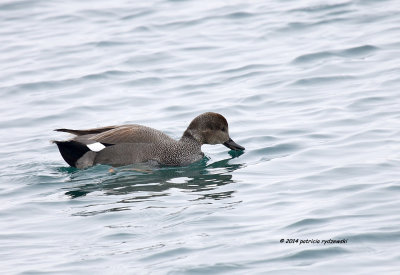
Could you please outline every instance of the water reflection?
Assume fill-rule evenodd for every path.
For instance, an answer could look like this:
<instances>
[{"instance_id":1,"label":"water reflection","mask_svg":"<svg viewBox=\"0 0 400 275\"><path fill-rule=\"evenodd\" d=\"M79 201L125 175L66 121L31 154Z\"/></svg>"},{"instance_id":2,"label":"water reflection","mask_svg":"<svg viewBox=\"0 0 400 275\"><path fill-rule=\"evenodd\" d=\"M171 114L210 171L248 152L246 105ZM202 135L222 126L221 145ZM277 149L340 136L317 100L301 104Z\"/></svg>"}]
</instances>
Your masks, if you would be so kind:
<instances>
[{"instance_id":1,"label":"water reflection","mask_svg":"<svg viewBox=\"0 0 400 275\"><path fill-rule=\"evenodd\" d=\"M101 173L97 173L99 169L95 167L93 171L77 171L78 174L88 172L89 176L82 181L87 182L78 186L74 186L72 190L67 191L65 194L73 198L84 196L91 192L100 191L107 195L117 195L134 194L135 196L120 202L131 202L147 200L159 196L167 196L166 191L172 188L184 190L187 192L197 192L213 190L219 186L228 184L233 182L231 172L241 168L245 165L243 164L233 164L229 162L243 153L229 152L232 157L211 163L207 157L198 162L186 167L160 168L155 168L135 166L130 168L118 168L115 173L109 173L105 174L104 167L101 167ZM222 199L231 196L233 192L223 192L203 195L202 198ZM79 176L71 176L71 181L80 181ZM90 177L91 173L95 173L94 177Z\"/></svg>"}]
</instances>

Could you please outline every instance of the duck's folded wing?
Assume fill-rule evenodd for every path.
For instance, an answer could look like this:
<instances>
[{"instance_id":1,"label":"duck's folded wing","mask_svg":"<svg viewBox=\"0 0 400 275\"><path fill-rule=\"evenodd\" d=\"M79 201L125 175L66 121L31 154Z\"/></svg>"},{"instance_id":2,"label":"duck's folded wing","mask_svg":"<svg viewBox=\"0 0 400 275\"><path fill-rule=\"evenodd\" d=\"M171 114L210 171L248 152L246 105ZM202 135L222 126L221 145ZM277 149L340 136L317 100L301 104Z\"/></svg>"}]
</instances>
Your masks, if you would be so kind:
<instances>
[{"instance_id":1,"label":"duck's folded wing","mask_svg":"<svg viewBox=\"0 0 400 275\"><path fill-rule=\"evenodd\" d=\"M132 143L156 143L171 140L169 136L159 131L149 127L133 124L135 125L125 125L117 127L113 129L108 130L92 136L88 139L103 143L109 144Z\"/></svg>"}]
</instances>

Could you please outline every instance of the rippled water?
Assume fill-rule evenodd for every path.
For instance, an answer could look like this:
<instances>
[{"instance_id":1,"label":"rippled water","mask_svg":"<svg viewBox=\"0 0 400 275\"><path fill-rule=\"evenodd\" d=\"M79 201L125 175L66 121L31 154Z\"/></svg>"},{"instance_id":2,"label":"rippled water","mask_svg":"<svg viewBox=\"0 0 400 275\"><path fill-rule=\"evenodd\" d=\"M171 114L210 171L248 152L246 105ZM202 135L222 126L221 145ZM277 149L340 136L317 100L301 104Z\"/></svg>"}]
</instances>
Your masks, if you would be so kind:
<instances>
[{"instance_id":1,"label":"rippled water","mask_svg":"<svg viewBox=\"0 0 400 275\"><path fill-rule=\"evenodd\" d=\"M400 169L400 6L397 1L314 1L119 1L1 1L0 6L0 87L1 91L0 146L0 259L3 274L71 273L144 274L233 274L298 274L305 273L398 274L400 267ZM50 140L68 138L66 134L52 132L56 128L85 128L127 123L139 123L159 129L178 139L192 118L205 111L220 112L228 118L232 138L247 149L243 154L236 154L221 146L202 146L207 158L188 167L108 171L108 166L98 166L81 171L68 167ZM321 243L331 238L345 243ZM308 239L318 243L298 243ZM297 243L285 243L293 238Z\"/></svg>"}]
</instances>

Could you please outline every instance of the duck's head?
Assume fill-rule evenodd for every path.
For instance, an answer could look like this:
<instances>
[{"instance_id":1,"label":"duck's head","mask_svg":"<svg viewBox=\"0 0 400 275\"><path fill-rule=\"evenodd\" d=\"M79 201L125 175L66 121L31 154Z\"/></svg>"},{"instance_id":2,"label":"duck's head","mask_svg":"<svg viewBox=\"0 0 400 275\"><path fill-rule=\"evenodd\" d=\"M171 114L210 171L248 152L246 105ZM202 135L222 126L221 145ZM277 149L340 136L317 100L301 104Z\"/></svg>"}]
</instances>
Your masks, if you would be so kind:
<instances>
[{"instance_id":1,"label":"duck's head","mask_svg":"<svg viewBox=\"0 0 400 275\"><path fill-rule=\"evenodd\" d=\"M245 148L236 143L230 138L227 120L220 114L211 112L207 112L200 115L194 118L184 133L183 137L193 138L201 144L222 144L229 148L233 150L244 150Z\"/></svg>"}]
</instances>

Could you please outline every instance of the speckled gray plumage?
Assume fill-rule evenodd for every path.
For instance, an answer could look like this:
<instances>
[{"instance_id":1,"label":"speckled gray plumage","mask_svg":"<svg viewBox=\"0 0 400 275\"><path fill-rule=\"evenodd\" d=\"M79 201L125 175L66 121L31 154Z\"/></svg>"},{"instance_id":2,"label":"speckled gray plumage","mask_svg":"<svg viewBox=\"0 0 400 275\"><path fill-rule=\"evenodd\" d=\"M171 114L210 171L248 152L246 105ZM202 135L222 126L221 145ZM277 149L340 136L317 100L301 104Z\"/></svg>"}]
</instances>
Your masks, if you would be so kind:
<instances>
[{"instance_id":1,"label":"speckled gray plumage","mask_svg":"<svg viewBox=\"0 0 400 275\"><path fill-rule=\"evenodd\" d=\"M179 141L171 140L166 142L164 141L153 143L122 143L110 146L97 153L92 164L106 164L114 166L118 166L136 163L141 163L149 161L154 161L161 165L174 166L181 166L186 165L201 159L204 155L201 151L201 145L195 142L187 141Z\"/></svg>"},{"instance_id":2,"label":"speckled gray plumage","mask_svg":"<svg viewBox=\"0 0 400 275\"><path fill-rule=\"evenodd\" d=\"M73 139L75 148L81 144L80 151L86 152L75 162L74 166L78 168L86 168L93 165L100 164L105 164L115 166L119 166L137 163L152 162L157 162L158 164L170 166L183 166L192 163L201 159L204 155L201 151L201 144L214 144L223 143L230 140L228 132L228 124L225 118L220 114L208 112L201 115L193 119L180 140L175 140L162 132L152 128L135 124L116 126L110 126L84 130L58 129L55 131L67 132L76 135ZM84 146L93 143L101 143L108 147L96 152L91 151ZM62 152L59 144L64 142L56 142Z\"/></svg>"}]
</instances>

